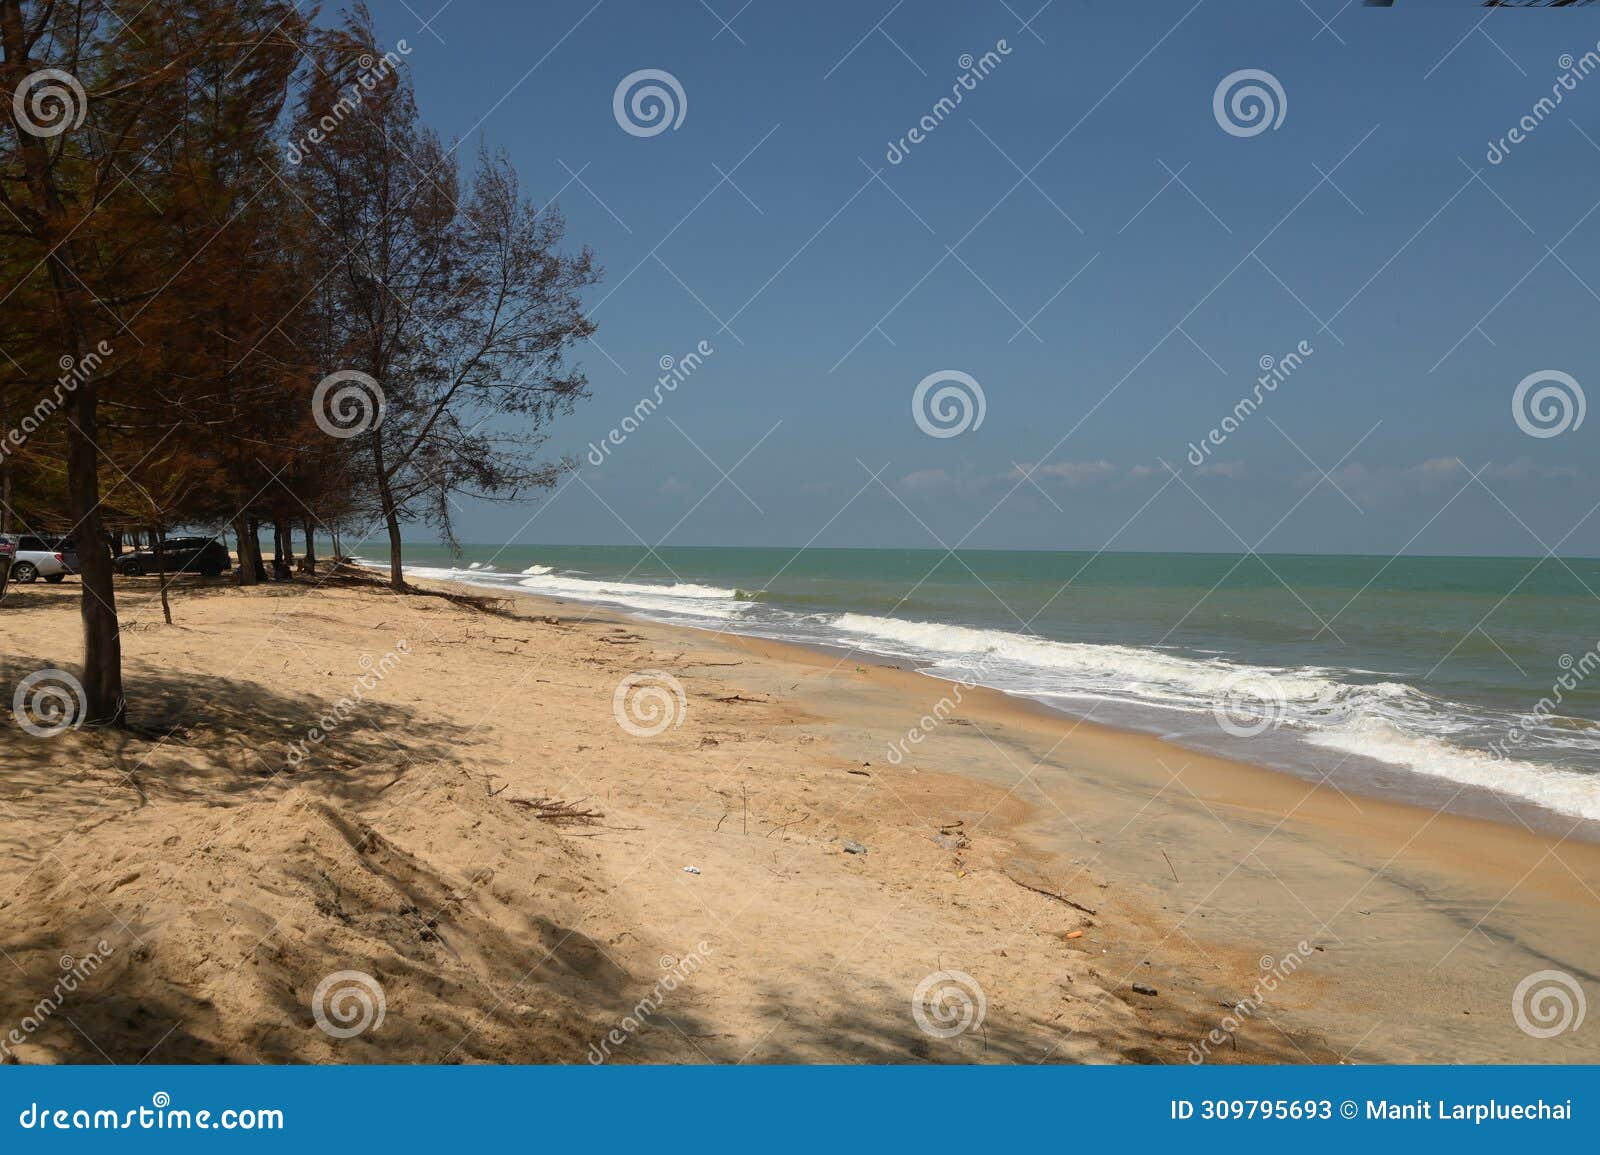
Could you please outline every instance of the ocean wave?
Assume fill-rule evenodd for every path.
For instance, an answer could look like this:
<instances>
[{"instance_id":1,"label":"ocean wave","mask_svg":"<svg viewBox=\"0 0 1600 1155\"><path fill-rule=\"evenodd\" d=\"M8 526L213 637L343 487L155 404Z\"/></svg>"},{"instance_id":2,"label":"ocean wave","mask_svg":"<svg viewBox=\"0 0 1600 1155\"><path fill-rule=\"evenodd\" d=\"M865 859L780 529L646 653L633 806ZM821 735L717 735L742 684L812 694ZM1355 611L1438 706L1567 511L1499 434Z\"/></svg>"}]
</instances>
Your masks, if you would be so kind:
<instances>
[{"instance_id":1,"label":"ocean wave","mask_svg":"<svg viewBox=\"0 0 1600 1155\"><path fill-rule=\"evenodd\" d=\"M523 577L516 585L538 594L619 605L650 612L726 619L737 616L751 604L738 600L739 590L688 583L658 584L584 579L563 575L540 574Z\"/></svg>"},{"instance_id":2,"label":"ocean wave","mask_svg":"<svg viewBox=\"0 0 1600 1155\"><path fill-rule=\"evenodd\" d=\"M1406 683L1350 681L1358 672L1317 667L1287 668L1253 666L1217 659L1202 660L1131 646L1060 642L1012 632L844 614L833 625L869 651L927 660L926 674L979 682L1004 691L1049 701L1114 701L1133 707L1209 715L1225 697L1234 711L1241 711L1240 697L1255 698L1256 713L1274 733L1437 778L1496 791L1572 816L1600 821L1600 776L1531 760L1506 759L1460 744L1462 740L1491 741L1516 721L1513 717L1436 698ZM1569 751L1600 748L1592 727L1553 718L1529 739L1532 750Z\"/></svg>"},{"instance_id":3,"label":"ocean wave","mask_svg":"<svg viewBox=\"0 0 1600 1155\"><path fill-rule=\"evenodd\" d=\"M863 613L811 612L767 604L764 592L686 582L652 583L577 576L580 571L533 564L519 574L497 573L483 566L462 569L406 567L414 575L619 607L661 620L693 625L728 621L737 631L807 644L859 649L886 657L915 660L927 674L986 686L1082 713L1086 701L1116 724L1149 730L1153 718L1166 718L1154 732L1268 764L1319 764L1302 746L1322 748L1429 777L1487 790L1571 816L1600 822L1600 776L1561 764L1589 759L1600 747L1600 733L1590 721L1552 717L1533 727L1508 712L1437 698L1385 671L1315 666L1271 666L1246 664L1214 650L1180 653L1137 645L1060 641L1009 630L917 621ZM1224 701L1232 713L1265 722L1253 746L1229 740L1213 716ZM1499 758L1486 749L1518 724L1523 734L1520 759ZM1175 713L1191 719L1170 734Z\"/></svg>"},{"instance_id":4,"label":"ocean wave","mask_svg":"<svg viewBox=\"0 0 1600 1155\"><path fill-rule=\"evenodd\" d=\"M1163 688L1193 695L1209 695L1229 690L1243 669L1262 676L1273 691L1292 701L1317 702L1337 695L1341 685L1317 671L1292 671L1261 667L1244 667L1221 661L1201 661L1148 649L1107 644L1061 642L1006 631L910 621L844 613L833 624L843 632L870 639L862 648L874 649L873 643L913 647L913 656L936 655L981 660L987 668L997 659L1042 670L1097 675L1104 679L1121 679L1128 691ZM1404 693L1409 687L1393 686L1394 693ZM885 652L904 653L889 647Z\"/></svg>"},{"instance_id":5,"label":"ocean wave","mask_svg":"<svg viewBox=\"0 0 1600 1155\"><path fill-rule=\"evenodd\" d=\"M1422 774L1519 798L1557 812L1600 822L1600 776L1534 762L1500 758L1486 752L1464 748L1436 738L1408 733L1384 718L1364 717L1342 727L1308 734L1305 738L1310 744L1381 761Z\"/></svg>"}]
</instances>

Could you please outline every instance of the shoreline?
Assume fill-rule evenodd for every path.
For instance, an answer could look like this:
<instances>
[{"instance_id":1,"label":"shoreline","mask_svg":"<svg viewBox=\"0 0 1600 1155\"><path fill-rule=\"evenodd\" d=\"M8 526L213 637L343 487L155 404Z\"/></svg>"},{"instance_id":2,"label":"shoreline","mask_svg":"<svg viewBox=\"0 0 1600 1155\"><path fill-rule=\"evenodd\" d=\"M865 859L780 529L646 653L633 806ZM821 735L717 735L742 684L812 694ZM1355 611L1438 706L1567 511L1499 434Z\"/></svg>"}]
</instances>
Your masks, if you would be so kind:
<instances>
[{"instance_id":1,"label":"shoreline","mask_svg":"<svg viewBox=\"0 0 1600 1155\"><path fill-rule=\"evenodd\" d=\"M401 597L364 578L319 578L250 589L181 582L167 628L149 582L119 588L137 729L22 741L0 797L3 945L22 969L0 982L0 1015L35 1005L60 959L104 938L115 952L69 1013L98 1049L57 1019L13 1050L22 1062L150 1061L585 1062L596 1040L623 1033L604 1062L1289 1062L1597 1061L1592 1034L1537 1040L1516 1028L1508 1002L1523 976L1557 967L1590 984L1600 948L1600 848L1347 795L1280 774L1071 719L1000 693L758 639L657 624L613 610L521 594L489 613L449 582ZM71 589L25 587L0 619L7 677L75 660L78 624ZM322 978L347 969L372 975L388 998L384 1029L346 1042L317 1031L309 1008ZM684 691L677 723L644 738L621 729L614 692L633 675L667 670ZM921 984L952 973L974 981L983 999L979 1025L948 1037L928 1032L910 1012ZM943 697L953 706L898 767L883 753ZM351 711L292 766L287 751L342 700ZM668 964L694 977L639 1019ZM600 813L591 821L540 821L541 798Z\"/></svg>"},{"instance_id":2,"label":"shoreline","mask_svg":"<svg viewBox=\"0 0 1600 1155\"><path fill-rule=\"evenodd\" d=\"M924 759L925 766L1013 789L1034 774L1034 762L1004 757L1003 747L1029 756L1079 800L1090 785L1115 817L1131 815L1108 840L1080 827L1048 790L1031 783L1030 814L1014 828L1037 858L1069 861L1071 881L1102 869L1118 877L1139 942L1114 952L1129 964L1116 978L1124 986L1149 964L1148 949L1178 937L1202 941L1201 956L1246 989L1259 977L1263 955L1228 946L1231 935L1242 932L1279 953L1309 940L1316 955L1328 955L1338 924L1377 917L1378 902L1446 900L1446 911L1412 910L1400 920L1423 950L1400 958L1375 956L1368 941L1345 969L1346 993L1359 992L1358 1006L1378 1008L1399 989L1440 1011L1451 998L1477 1005L1454 1010L1463 1018L1495 1015L1495 1002L1430 988L1427 976L1458 952L1480 959L1471 939L1490 938L1533 970L1555 967L1599 983L1600 974L1585 961L1600 956L1600 845L1571 837L1583 820L1573 819L1565 835L1348 791L1277 769L1181 747L1152 735L1078 719L1037 701L985 686L968 686L861 651L837 658L820 647L649 620L622 609L516 591L509 597L708 639L784 664L841 673L850 661L862 663L855 673L906 701L931 708L958 690L961 713L986 718L981 741L1002 754L1003 767L973 776L982 759L942 756ZM1288 883L1262 859L1264 844L1281 836L1313 850L1312 858L1341 877ZM1197 906L1173 916L1173 901L1209 901L1225 889L1256 895L1250 902L1283 904L1277 917L1233 911L1223 934L1196 925L1213 917ZM1146 807L1170 792L1180 800L1164 818L1173 840L1159 855L1146 847L1116 843L1142 822ZM1212 870L1209 887L1183 882L1166 852L1182 844ZM839 719L872 714L846 694L828 693L800 700ZM1592 924L1583 934L1569 935L1566 919L1580 910ZM1508 904L1528 921L1522 928L1497 916ZM1410 1061L1439 1061L1408 1040ZM1502 1002L1509 1000L1519 972L1506 982ZM1426 934L1413 916L1432 922Z\"/></svg>"},{"instance_id":3,"label":"shoreline","mask_svg":"<svg viewBox=\"0 0 1600 1155\"><path fill-rule=\"evenodd\" d=\"M1329 770L1263 758L1255 760L1202 741L1184 742L1184 735L1110 721L1101 721L1022 693L976 683L965 683L917 666L922 675L944 684L984 690L1049 717L1119 734L1149 739L1185 756L1216 760L1291 779L1306 785L1331 782L1342 793L1430 812L1437 809L1499 826L1535 831L1545 836L1600 845L1600 821L1553 809L1509 791L1370 759L1377 771L1334 779L1334 775L1353 757L1328 750ZM567 601L631 621L648 622L724 637L746 638L890 668L910 660L839 642L790 640L679 621L662 622L628 606L564 597L495 582L475 582L464 576L459 578L430 577L413 579L415 583L478 590L489 596L543 599L559 603ZM364 569L382 570L376 563L355 562Z\"/></svg>"}]
</instances>

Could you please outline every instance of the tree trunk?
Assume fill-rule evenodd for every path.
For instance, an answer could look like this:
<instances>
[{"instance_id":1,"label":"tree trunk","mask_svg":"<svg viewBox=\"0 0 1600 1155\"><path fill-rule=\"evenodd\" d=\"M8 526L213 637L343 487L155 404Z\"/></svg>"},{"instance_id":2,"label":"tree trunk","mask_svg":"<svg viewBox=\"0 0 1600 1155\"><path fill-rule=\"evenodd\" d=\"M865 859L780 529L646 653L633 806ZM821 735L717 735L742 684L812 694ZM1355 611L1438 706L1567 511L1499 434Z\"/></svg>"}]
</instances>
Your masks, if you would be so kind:
<instances>
[{"instance_id":1,"label":"tree trunk","mask_svg":"<svg viewBox=\"0 0 1600 1155\"><path fill-rule=\"evenodd\" d=\"M381 435L375 433L373 439L375 469L382 512L388 533L390 549L390 585L395 591L404 592L405 588L402 566L402 542L397 511L389 478L385 469Z\"/></svg>"},{"instance_id":2,"label":"tree trunk","mask_svg":"<svg viewBox=\"0 0 1600 1155\"><path fill-rule=\"evenodd\" d=\"M115 601L112 563L102 525L97 471L96 422L96 391L92 379L81 384L73 404L74 419L67 426L67 474L70 514L79 548L81 595L80 611L84 641L84 689L88 705L84 723L93 725L120 726L126 717L120 663L120 633Z\"/></svg>"},{"instance_id":3,"label":"tree trunk","mask_svg":"<svg viewBox=\"0 0 1600 1155\"><path fill-rule=\"evenodd\" d=\"M252 550L253 537L250 519L241 513L233 519L233 526L237 543L237 558L236 583L242 586L254 586L258 580L257 572L259 564L255 556L259 549Z\"/></svg>"},{"instance_id":4,"label":"tree trunk","mask_svg":"<svg viewBox=\"0 0 1600 1155\"><path fill-rule=\"evenodd\" d=\"M83 721L90 725L121 726L126 715L120 665L120 635L115 602L112 561L103 530L97 472L99 451L96 443L97 385L92 375L79 384L67 413L67 481L69 512L79 546L81 595L80 612L84 637L83 686L87 707ZM84 286L70 242L75 225L55 183L54 161L44 139L18 131L17 144L26 175L26 185L43 224L36 234L45 253L63 352L79 366L90 347ZM4 51L7 88L13 87L30 66L29 44L20 4L15 0L0 2L0 45Z\"/></svg>"},{"instance_id":5,"label":"tree trunk","mask_svg":"<svg viewBox=\"0 0 1600 1155\"><path fill-rule=\"evenodd\" d=\"M154 527L151 532L157 564L160 598L164 618L167 625L173 624L168 594L168 579L166 567L164 545L164 531L159 527Z\"/></svg>"},{"instance_id":6,"label":"tree trunk","mask_svg":"<svg viewBox=\"0 0 1600 1155\"><path fill-rule=\"evenodd\" d=\"M11 453L5 453L0 458L0 534L8 534L12 532L13 518L12 502L13 490L13 467ZM11 428L9 410L4 398L0 395L0 427L7 430Z\"/></svg>"},{"instance_id":7,"label":"tree trunk","mask_svg":"<svg viewBox=\"0 0 1600 1155\"><path fill-rule=\"evenodd\" d=\"M305 553L301 568L306 574L316 574L316 557L314 541L314 524L308 519L303 525L305 544Z\"/></svg>"},{"instance_id":8,"label":"tree trunk","mask_svg":"<svg viewBox=\"0 0 1600 1155\"><path fill-rule=\"evenodd\" d=\"M274 560L274 579L280 581L288 581L293 579L293 566L294 558L292 544L292 533L288 522L280 517L274 517L274 528L275 551Z\"/></svg>"},{"instance_id":9,"label":"tree trunk","mask_svg":"<svg viewBox=\"0 0 1600 1155\"><path fill-rule=\"evenodd\" d=\"M253 561L253 566L258 583L268 581L268 576L264 563L259 542L260 520L253 518L247 518Z\"/></svg>"}]
</instances>

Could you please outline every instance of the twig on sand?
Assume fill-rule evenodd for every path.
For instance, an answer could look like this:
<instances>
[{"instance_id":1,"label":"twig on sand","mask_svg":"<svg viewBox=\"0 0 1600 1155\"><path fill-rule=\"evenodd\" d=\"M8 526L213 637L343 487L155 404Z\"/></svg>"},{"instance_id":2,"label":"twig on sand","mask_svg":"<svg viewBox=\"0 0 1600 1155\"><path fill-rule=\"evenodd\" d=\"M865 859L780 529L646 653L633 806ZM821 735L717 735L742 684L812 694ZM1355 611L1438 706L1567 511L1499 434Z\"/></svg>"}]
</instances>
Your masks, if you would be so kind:
<instances>
[{"instance_id":1,"label":"twig on sand","mask_svg":"<svg viewBox=\"0 0 1600 1155\"><path fill-rule=\"evenodd\" d=\"M1158 847L1166 860L1175 882L1181 882L1170 858L1164 848Z\"/></svg>"},{"instance_id":2,"label":"twig on sand","mask_svg":"<svg viewBox=\"0 0 1600 1155\"><path fill-rule=\"evenodd\" d=\"M556 824L592 825L605 816L598 810L580 808L585 799L569 802L549 797L528 798L512 797L505 800L512 805L530 811L534 818Z\"/></svg>"},{"instance_id":3,"label":"twig on sand","mask_svg":"<svg viewBox=\"0 0 1600 1155\"><path fill-rule=\"evenodd\" d=\"M777 825L770 829L765 836L769 838L775 833L802 822L811 817L811 813L807 812L800 817L785 823Z\"/></svg>"},{"instance_id":4,"label":"twig on sand","mask_svg":"<svg viewBox=\"0 0 1600 1155\"><path fill-rule=\"evenodd\" d=\"M1008 871L1006 876L1017 885L1046 897L1063 903L1081 912L1091 915L1098 915L1098 910L1077 902L1060 894L1042 887L1022 881Z\"/></svg>"}]
</instances>

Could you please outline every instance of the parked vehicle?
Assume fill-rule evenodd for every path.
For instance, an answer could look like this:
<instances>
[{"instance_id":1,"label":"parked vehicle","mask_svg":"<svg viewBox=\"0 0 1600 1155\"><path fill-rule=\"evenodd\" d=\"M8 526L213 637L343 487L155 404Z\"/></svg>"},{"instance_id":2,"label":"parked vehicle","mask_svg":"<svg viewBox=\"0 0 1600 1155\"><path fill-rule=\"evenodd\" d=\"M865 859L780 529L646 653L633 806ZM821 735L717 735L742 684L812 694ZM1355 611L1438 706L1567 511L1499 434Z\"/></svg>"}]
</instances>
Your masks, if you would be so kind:
<instances>
[{"instance_id":1,"label":"parked vehicle","mask_svg":"<svg viewBox=\"0 0 1600 1155\"><path fill-rule=\"evenodd\" d=\"M11 581L26 584L41 578L50 583L58 583L69 574L76 574L79 568L77 555L70 540L31 534L22 534L11 537L14 553L10 576Z\"/></svg>"},{"instance_id":2,"label":"parked vehicle","mask_svg":"<svg viewBox=\"0 0 1600 1155\"><path fill-rule=\"evenodd\" d=\"M208 577L217 577L231 567L231 557L226 547L213 538L200 537L164 538L162 545L163 558L158 559L154 548L145 548L124 554L115 559L116 571L125 576L139 576L158 573L164 567L167 573L198 573Z\"/></svg>"}]
</instances>

